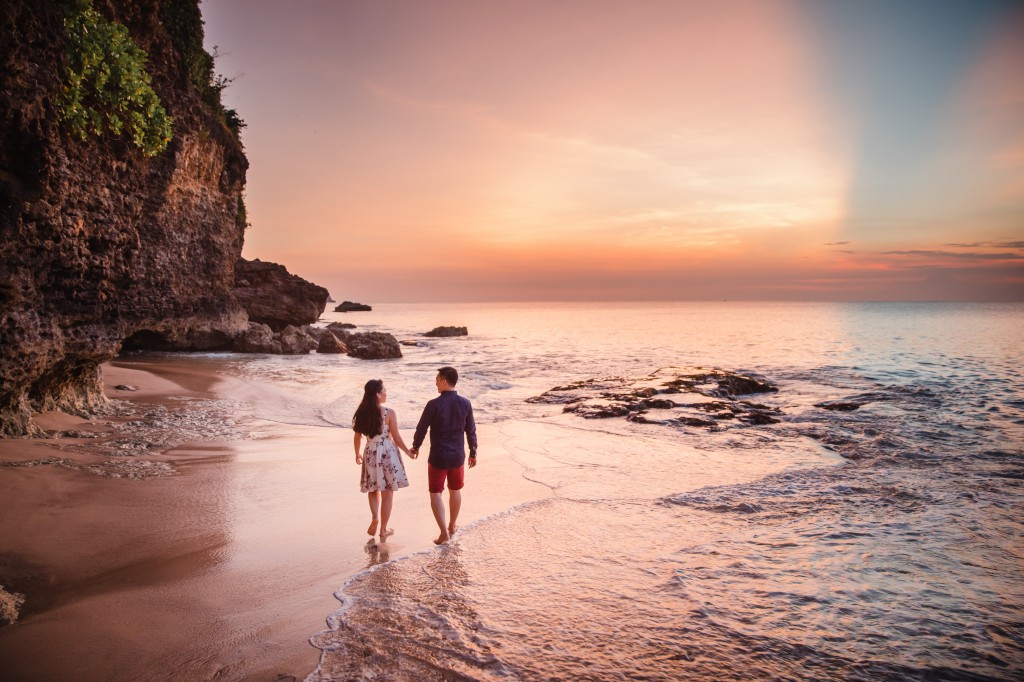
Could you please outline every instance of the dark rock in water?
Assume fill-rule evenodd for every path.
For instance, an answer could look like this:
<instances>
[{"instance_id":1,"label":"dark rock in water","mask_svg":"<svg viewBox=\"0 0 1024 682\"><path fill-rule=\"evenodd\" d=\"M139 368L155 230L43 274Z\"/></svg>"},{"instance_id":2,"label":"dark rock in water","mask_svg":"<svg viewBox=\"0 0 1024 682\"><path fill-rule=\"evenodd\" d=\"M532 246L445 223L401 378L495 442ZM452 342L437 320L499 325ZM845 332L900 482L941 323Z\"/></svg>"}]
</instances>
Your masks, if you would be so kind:
<instances>
[{"instance_id":1,"label":"dark rock in water","mask_svg":"<svg viewBox=\"0 0 1024 682\"><path fill-rule=\"evenodd\" d=\"M345 322L333 322L327 325L327 329L335 333L340 330L343 331L357 328L357 325L351 323Z\"/></svg>"},{"instance_id":2,"label":"dark rock in water","mask_svg":"<svg viewBox=\"0 0 1024 682\"><path fill-rule=\"evenodd\" d=\"M740 420L746 423L754 425L765 425L779 423L781 420L763 411L752 411L739 417Z\"/></svg>"},{"instance_id":3,"label":"dark rock in water","mask_svg":"<svg viewBox=\"0 0 1024 682\"><path fill-rule=\"evenodd\" d=\"M553 388L543 394L526 399L531 404L563 404L563 411L589 419L624 417L630 421L640 423L699 427L717 430L724 428L723 422L734 422L747 426L758 426L779 423L782 411L763 404L735 400L733 394L777 392L777 388L767 380L715 369L668 367L645 377L589 379ZM719 399L702 401L688 397L681 400L660 397L666 394L676 396L694 394ZM658 419L651 418L650 410L658 410ZM700 412L707 416L698 416L693 412Z\"/></svg>"},{"instance_id":4,"label":"dark rock in water","mask_svg":"<svg viewBox=\"0 0 1024 682\"><path fill-rule=\"evenodd\" d=\"M723 397L731 397L756 393L777 392L777 387L765 381L742 375L729 374L718 378L718 389L717 394Z\"/></svg>"},{"instance_id":5,"label":"dark rock in water","mask_svg":"<svg viewBox=\"0 0 1024 682\"><path fill-rule=\"evenodd\" d=\"M641 401L641 402L645 407L655 409L671 409L677 406L676 403L671 400L665 399L646 399Z\"/></svg>"},{"instance_id":6,"label":"dark rock in water","mask_svg":"<svg viewBox=\"0 0 1024 682\"><path fill-rule=\"evenodd\" d=\"M625 416L631 412L630 406L615 403L602 405L591 405L580 403L567 405L563 408L563 412L570 412L587 419L600 419Z\"/></svg>"},{"instance_id":7,"label":"dark rock in water","mask_svg":"<svg viewBox=\"0 0 1024 682\"><path fill-rule=\"evenodd\" d=\"M863 402L854 400L833 400L815 404L815 406L826 410L835 411L853 411L858 409L867 402Z\"/></svg>"},{"instance_id":8,"label":"dark rock in water","mask_svg":"<svg viewBox=\"0 0 1024 682\"><path fill-rule=\"evenodd\" d=\"M536 404L569 404L582 401L585 398L574 395L553 395L550 391L538 396L527 398L524 402Z\"/></svg>"},{"instance_id":9,"label":"dark rock in water","mask_svg":"<svg viewBox=\"0 0 1024 682\"><path fill-rule=\"evenodd\" d=\"M636 423L651 424L662 424L664 420L656 420L648 418L646 412L641 411L639 412L631 412L625 417L628 421Z\"/></svg>"},{"instance_id":10,"label":"dark rock in water","mask_svg":"<svg viewBox=\"0 0 1024 682\"><path fill-rule=\"evenodd\" d=\"M366 332L362 333L355 333L347 335L344 341L348 348L348 355L354 357L362 359L393 359L402 357L401 348L396 338L391 334L379 332Z\"/></svg>"},{"instance_id":11,"label":"dark rock in water","mask_svg":"<svg viewBox=\"0 0 1024 682\"><path fill-rule=\"evenodd\" d=\"M718 401L691 404L691 408L710 413L717 413L725 411L731 412L735 409L732 405Z\"/></svg>"},{"instance_id":12,"label":"dark rock in water","mask_svg":"<svg viewBox=\"0 0 1024 682\"><path fill-rule=\"evenodd\" d=\"M119 384L114 387L116 390L133 392L138 390L139 388L131 385L123 384Z\"/></svg>"},{"instance_id":13,"label":"dark rock in water","mask_svg":"<svg viewBox=\"0 0 1024 682\"><path fill-rule=\"evenodd\" d=\"M290 325L282 330L279 335L279 339L281 347L281 353L289 355L306 354L317 348L317 344L316 340L298 328Z\"/></svg>"},{"instance_id":14,"label":"dark rock in water","mask_svg":"<svg viewBox=\"0 0 1024 682\"><path fill-rule=\"evenodd\" d=\"M364 304L348 301L343 301L342 303L335 307L334 312L372 311L372 306Z\"/></svg>"},{"instance_id":15,"label":"dark rock in water","mask_svg":"<svg viewBox=\"0 0 1024 682\"><path fill-rule=\"evenodd\" d=\"M420 347L424 347L428 345L421 341L414 339L406 339L398 341L402 346Z\"/></svg>"},{"instance_id":16,"label":"dark rock in water","mask_svg":"<svg viewBox=\"0 0 1024 682\"><path fill-rule=\"evenodd\" d=\"M319 340L319 344L317 348L317 353L347 353L348 349L346 345L339 340L332 332L325 330Z\"/></svg>"},{"instance_id":17,"label":"dark rock in water","mask_svg":"<svg viewBox=\"0 0 1024 682\"><path fill-rule=\"evenodd\" d=\"M266 324L250 322L246 331L236 337L234 342L233 351L243 353L263 353L280 354L282 350L280 341L275 339L273 331Z\"/></svg>"},{"instance_id":18,"label":"dark rock in water","mask_svg":"<svg viewBox=\"0 0 1024 682\"><path fill-rule=\"evenodd\" d=\"M443 337L464 336L468 335L467 327L445 326L439 326L425 333L424 336L431 337Z\"/></svg>"},{"instance_id":19,"label":"dark rock in water","mask_svg":"<svg viewBox=\"0 0 1024 682\"><path fill-rule=\"evenodd\" d=\"M682 417L674 420L677 423L689 426L707 428L718 426L715 421L691 417Z\"/></svg>"},{"instance_id":20,"label":"dark rock in water","mask_svg":"<svg viewBox=\"0 0 1024 682\"><path fill-rule=\"evenodd\" d=\"M299 327L300 330L319 344L324 334L328 333L327 329L321 327L317 327L307 324Z\"/></svg>"},{"instance_id":21,"label":"dark rock in water","mask_svg":"<svg viewBox=\"0 0 1024 682\"><path fill-rule=\"evenodd\" d=\"M272 330L279 332L289 325L298 327L316 322L326 307L328 290L292 274L282 265L258 260L248 261L240 257L235 265L235 297L247 312L250 321L267 324Z\"/></svg>"}]
</instances>

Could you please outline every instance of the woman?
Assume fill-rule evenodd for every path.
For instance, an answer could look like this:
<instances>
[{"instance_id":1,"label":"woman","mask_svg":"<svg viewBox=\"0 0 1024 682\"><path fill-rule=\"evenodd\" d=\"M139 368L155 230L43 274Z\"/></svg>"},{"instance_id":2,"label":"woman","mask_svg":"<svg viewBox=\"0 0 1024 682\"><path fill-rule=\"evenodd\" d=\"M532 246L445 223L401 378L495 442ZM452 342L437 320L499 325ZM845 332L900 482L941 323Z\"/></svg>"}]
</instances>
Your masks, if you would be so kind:
<instances>
[{"instance_id":1,"label":"woman","mask_svg":"<svg viewBox=\"0 0 1024 682\"><path fill-rule=\"evenodd\" d=\"M367 531L370 536L377 534L378 528L381 541L394 532L388 526L395 490L409 485L403 462L399 450L408 456L409 452L399 433L397 418L394 411L384 406L387 398L387 392L381 380L369 380L364 387L364 394L353 418L355 462L362 465L361 482L361 491L367 493L372 519ZM363 435L368 439L365 448L360 454L360 446Z\"/></svg>"}]
</instances>

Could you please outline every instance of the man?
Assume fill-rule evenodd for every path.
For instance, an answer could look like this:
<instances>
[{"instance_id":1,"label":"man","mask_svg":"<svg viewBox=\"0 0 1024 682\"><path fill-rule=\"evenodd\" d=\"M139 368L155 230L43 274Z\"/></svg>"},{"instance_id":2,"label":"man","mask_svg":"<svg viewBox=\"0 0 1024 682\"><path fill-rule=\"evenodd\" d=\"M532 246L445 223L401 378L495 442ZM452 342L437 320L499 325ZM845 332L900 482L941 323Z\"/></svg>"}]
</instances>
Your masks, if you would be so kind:
<instances>
[{"instance_id":1,"label":"man","mask_svg":"<svg viewBox=\"0 0 1024 682\"><path fill-rule=\"evenodd\" d=\"M471 404L469 400L458 395L455 388L459 375L454 368L445 366L439 369L435 382L439 396L429 401L424 409L416 429L410 454L415 460L429 428L430 432L430 453L428 459L428 481L432 511L441 533L434 542L439 545L448 542L457 529L457 520L461 504L461 490L464 484L465 451L463 433L469 445L469 468L475 467L477 462L477 440L475 423ZM442 495L446 481L449 492L450 522L446 523L446 511Z\"/></svg>"}]
</instances>

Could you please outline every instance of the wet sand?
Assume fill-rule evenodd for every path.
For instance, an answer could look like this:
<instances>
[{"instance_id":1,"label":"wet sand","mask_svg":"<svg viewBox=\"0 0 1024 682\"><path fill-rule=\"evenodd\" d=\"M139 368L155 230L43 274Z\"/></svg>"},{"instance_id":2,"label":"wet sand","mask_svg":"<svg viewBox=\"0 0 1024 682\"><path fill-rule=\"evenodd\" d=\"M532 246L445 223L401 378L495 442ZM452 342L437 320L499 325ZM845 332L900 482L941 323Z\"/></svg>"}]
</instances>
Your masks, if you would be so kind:
<instances>
[{"instance_id":1,"label":"wet sand","mask_svg":"<svg viewBox=\"0 0 1024 682\"><path fill-rule=\"evenodd\" d=\"M111 456L76 451L77 437L0 441L0 586L26 596L15 625L0 625L0 666L5 680L275 680L291 676L300 679L315 668L320 653L307 642L339 605L332 595L351 574L376 563L432 548L437 533L426 493L425 457L407 464L411 486L396 493L392 524L396 532L385 545L367 545L368 506L360 492L349 430L293 426L253 420L241 426L256 437L189 443L119 459L170 466L172 473L138 479L109 477ZM189 399L217 399L217 377L193 367L185 357L129 367L113 362L103 367L107 394L141 409L151 405L181 410ZM522 470L501 447L497 428L482 427L480 465L468 473L460 526L546 494L548 489L522 479ZM109 416L90 420L50 413L37 419L44 429L109 432ZM120 383L139 387L134 393L114 389ZM11 466L43 460L35 466Z\"/></svg>"}]
</instances>

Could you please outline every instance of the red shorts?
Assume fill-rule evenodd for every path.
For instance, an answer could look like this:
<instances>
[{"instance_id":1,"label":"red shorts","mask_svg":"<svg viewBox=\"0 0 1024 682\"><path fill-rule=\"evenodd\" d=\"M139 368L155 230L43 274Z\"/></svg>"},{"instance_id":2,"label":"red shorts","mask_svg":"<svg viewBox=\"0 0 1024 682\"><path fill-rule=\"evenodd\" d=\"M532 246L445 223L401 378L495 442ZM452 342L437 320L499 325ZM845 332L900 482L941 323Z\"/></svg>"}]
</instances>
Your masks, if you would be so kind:
<instances>
[{"instance_id":1,"label":"red shorts","mask_svg":"<svg viewBox=\"0 0 1024 682\"><path fill-rule=\"evenodd\" d=\"M454 468L448 469L436 468L428 462L428 488L430 493L443 493L446 479L449 490L459 490L463 488L464 484L464 465Z\"/></svg>"}]
</instances>

